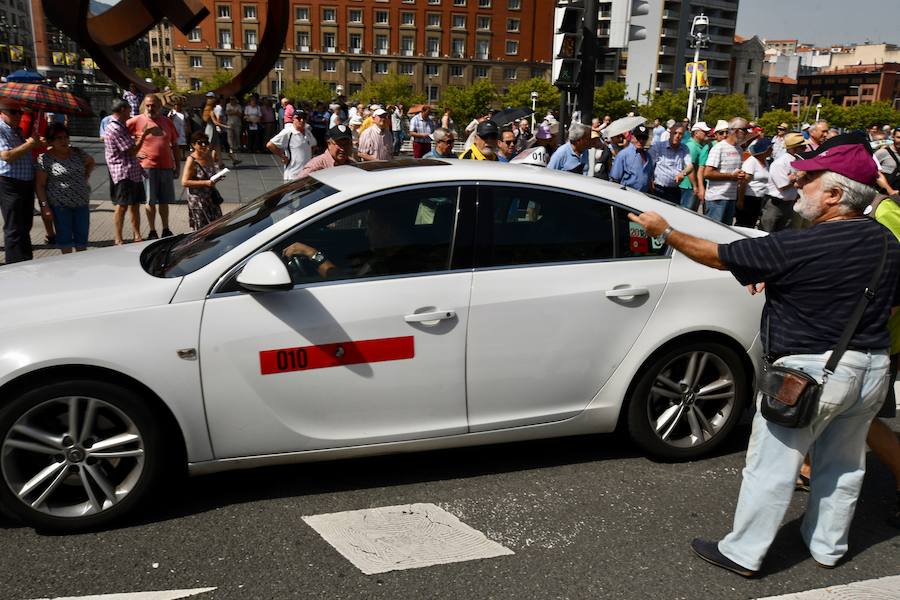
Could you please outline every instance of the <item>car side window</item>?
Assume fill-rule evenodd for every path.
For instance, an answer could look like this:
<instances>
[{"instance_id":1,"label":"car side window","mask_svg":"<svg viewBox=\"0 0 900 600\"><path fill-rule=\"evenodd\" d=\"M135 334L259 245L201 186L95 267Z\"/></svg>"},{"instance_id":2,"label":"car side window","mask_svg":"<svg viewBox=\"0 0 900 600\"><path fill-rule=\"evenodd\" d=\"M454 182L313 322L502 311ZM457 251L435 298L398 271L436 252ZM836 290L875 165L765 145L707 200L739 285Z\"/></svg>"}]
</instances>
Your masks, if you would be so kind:
<instances>
[{"instance_id":1,"label":"car side window","mask_svg":"<svg viewBox=\"0 0 900 600\"><path fill-rule=\"evenodd\" d=\"M451 242L459 192L456 186L446 186L393 191L362 201L304 226L272 248L285 262L295 284L335 280L402 275L449 270Z\"/></svg>"},{"instance_id":2,"label":"car side window","mask_svg":"<svg viewBox=\"0 0 900 600\"><path fill-rule=\"evenodd\" d=\"M484 267L534 264L615 258L615 250L612 207L603 202L550 190L523 187L481 186L479 190L480 220L477 266Z\"/></svg>"},{"instance_id":3,"label":"car side window","mask_svg":"<svg viewBox=\"0 0 900 600\"><path fill-rule=\"evenodd\" d=\"M628 211L619 207L614 207L616 242L616 258L640 258L666 255L667 246L661 242L659 238L649 236L642 226L627 219Z\"/></svg>"}]
</instances>

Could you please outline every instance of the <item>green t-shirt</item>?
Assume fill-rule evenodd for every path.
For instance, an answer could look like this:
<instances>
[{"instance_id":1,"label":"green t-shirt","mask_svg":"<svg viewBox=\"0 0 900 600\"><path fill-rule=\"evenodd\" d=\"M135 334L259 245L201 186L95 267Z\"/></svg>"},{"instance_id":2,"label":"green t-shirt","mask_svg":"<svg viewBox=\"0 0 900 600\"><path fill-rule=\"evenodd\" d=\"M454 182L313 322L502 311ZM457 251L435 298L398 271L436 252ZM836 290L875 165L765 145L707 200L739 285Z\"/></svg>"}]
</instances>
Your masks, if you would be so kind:
<instances>
[{"instance_id":1,"label":"green t-shirt","mask_svg":"<svg viewBox=\"0 0 900 600\"><path fill-rule=\"evenodd\" d=\"M694 167L695 171L701 166L705 166L707 162L710 146L707 144L700 145L693 137L686 142L686 146L688 147L690 152L691 162ZM679 188L684 189L692 189L692 185L689 177L685 177L679 185Z\"/></svg>"}]
</instances>

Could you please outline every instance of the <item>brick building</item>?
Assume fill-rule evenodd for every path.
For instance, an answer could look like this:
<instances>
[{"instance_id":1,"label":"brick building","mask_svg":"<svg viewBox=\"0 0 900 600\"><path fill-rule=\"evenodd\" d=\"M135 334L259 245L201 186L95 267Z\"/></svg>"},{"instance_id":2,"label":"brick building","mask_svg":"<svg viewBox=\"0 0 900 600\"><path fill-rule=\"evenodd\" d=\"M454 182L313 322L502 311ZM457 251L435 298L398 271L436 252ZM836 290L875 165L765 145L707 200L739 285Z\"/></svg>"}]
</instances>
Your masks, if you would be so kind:
<instances>
[{"instance_id":1,"label":"brick building","mask_svg":"<svg viewBox=\"0 0 900 600\"><path fill-rule=\"evenodd\" d=\"M467 85L482 77L491 80L500 91L522 78L549 77L554 3L549 0L298 0L290 3L290 24L279 64L284 85L298 79L317 78L330 84L334 90L338 85L350 97L368 83L393 72L410 76L416 88L425 91L430 101L436 101L447 86ZM219 70L239 71L252 56L266 26L268 3L264 0L202 0L212 14L187 35L172 29L172 61L177 86L198 88L203 80ZM257 88L263 94L278 93L278 72L275 68Z\"/></svg>"},{"instance_id":2,"label":"brick building","mask_svg":"<svg viewBox=\"0 0 900 600\"><path fill-rule=\"evenodd\" d=\"M896 63L862 65L799 76L797 84L797 93L813 102L815 97L831 98L835 103L847 106L884 101L890 102L896 107L900 106L900 64Z\"/></svg>"}]
</instances>

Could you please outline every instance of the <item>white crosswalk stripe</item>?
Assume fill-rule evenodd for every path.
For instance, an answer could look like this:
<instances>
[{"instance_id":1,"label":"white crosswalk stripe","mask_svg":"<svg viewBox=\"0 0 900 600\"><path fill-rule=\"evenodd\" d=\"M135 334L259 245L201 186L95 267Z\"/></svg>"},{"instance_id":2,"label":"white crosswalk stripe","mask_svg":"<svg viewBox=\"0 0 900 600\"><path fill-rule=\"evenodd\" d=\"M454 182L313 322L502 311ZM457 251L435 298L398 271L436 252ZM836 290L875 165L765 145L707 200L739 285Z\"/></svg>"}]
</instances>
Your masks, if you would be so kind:
<instances>
[{"instance_id":1,"label":"white crosswalk stripe","mask_svg":"<svg viewBox=\"0 0 900 600\"><path fill-rule=\"evenodd\" d=\"M83 596L73 597L75 596L53 598L53 600L176 600L206 593L218 589L215 587L209 587L207 588L202 588L174 590L150 591ZM50 600L45 598L35 600Z\"/></svg>"},{"instance_id":2,"label":"white crosswalk stripe","mask_svg":"<svg viewBox=\"0 0 900 600\"><path fill-rule=\"evenodd\" d=\"M830 587L763 598L758 600L900 600L900 575L856 582L849 584Z\"/></svg>"}]
</instances>

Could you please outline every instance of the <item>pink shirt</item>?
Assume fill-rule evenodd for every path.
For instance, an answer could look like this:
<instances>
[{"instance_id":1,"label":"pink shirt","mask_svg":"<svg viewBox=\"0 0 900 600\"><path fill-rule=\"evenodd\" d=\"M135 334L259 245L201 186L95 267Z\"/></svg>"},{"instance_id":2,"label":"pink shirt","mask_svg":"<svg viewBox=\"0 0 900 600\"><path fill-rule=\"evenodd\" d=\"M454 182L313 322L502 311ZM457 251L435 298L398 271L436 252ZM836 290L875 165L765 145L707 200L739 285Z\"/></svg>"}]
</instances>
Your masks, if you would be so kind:
<instances>
[{"instance_id":1,"label":"pink shirt","mask_svg":"<svg viewBox=\"0 0 900 600\"><path fill-rule=\"evenodd\" d=\"M328 150L309 160L304 167L301 173L301 177L305 176L314 171L325 169L335 166L335 162L334 158Z\"/></svg>"},{"instance_id":2,"label":"pink shirt","mask_svg":"<svg viewBox=\"0 0 900 600\"><path fill-rule=\"evenodd\" d=\"M172 146L177 144L178 132L170 119L162 115L152 119L144 113L129 119L126 124L129 131L134 138L139 137L146 124L159 126L163 135L147 135L139 152L144 157L141 161L141 166L146 169L155 168L174 168L174 158Z\"/></svg>"},{"instance_id":3,"label":"pink shirt","mask_svg":"<svg viewBox=\"0 0 900 600\"><path fill-rule=\"evenodd\" d=\"M390 160L392 156L393 139L390 129L383 130L374 124L364 130L359 139L358 146L358 152L374 156L376 160Z\"/></svg>"}]
</instances>

